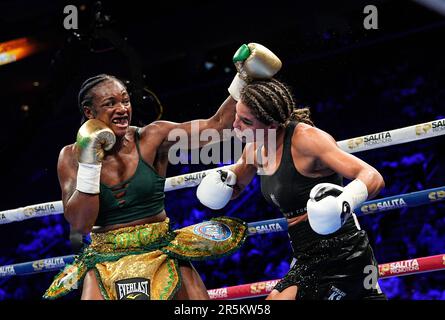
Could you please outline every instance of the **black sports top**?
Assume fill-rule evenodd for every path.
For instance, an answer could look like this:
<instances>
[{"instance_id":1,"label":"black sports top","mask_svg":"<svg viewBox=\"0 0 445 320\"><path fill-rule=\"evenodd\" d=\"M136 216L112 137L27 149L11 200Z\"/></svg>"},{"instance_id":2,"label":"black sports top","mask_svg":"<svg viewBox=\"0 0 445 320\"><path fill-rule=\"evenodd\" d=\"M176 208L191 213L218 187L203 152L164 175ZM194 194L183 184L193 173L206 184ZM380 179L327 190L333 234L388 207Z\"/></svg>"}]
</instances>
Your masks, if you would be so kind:
<instances>
[{"instance_id":1,"label":"black sports top","mask_svg":"<svg viewBox=\"0 0 445 320\"><path fill-rule=\"evenodd\" d=\"M312 178L304 176L298 172L294 164L291 151L291 142L294 130L298 123L292 122L288 124L285 130L284 142L281 160L277 170L271 175L260 175L261 183L261 188L263 195L269 203L277 206L286 218L290 218L302 215L306 213L306 206L311 189L316 185L320 183L330 183L343 186L343 177L336 173L326 177ZM339 231L330 235L323 236L316 233L312 230L307 220L290 227L288 231L294 250L298 249L299 245L318 239L326 239L351 230L357 230L354 220L351 216Z\"/></svg>"}]
</instances>

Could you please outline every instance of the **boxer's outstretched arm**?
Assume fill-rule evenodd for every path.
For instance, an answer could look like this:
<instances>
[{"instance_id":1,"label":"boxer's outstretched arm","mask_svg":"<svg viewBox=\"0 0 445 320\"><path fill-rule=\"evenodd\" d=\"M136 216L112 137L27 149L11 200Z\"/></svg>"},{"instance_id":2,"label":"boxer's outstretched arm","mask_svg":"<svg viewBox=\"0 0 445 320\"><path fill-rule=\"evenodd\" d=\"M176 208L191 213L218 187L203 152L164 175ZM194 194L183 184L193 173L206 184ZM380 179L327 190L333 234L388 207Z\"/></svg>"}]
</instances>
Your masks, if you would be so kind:
<instances>
[{"instance_id":1,"label":"boxer's outstretched arm","mask_svg":"<svg viewBox=\"0 0 445 320\"><path fill-rule=\"evenodd\" d=\"M209 143L213 143L224 139L223 134L224 129L231 129L235 118L235 110L236 102L230 95L223 103L212 117L205 119L194 120L182 123L178 123L167 121L156 121L143 128L141 134L143 135L149 132L150 136L159 140L161 145L157 151L162 153L168 152L169 148L182 139L187 141L181 141L189 150L192 148L199 148ZM203 139L202 134L205 130L209 130L208 132L212 138L210 139ZM153 141L153 139L148 140Z\"/></svg>"}]
</instances>

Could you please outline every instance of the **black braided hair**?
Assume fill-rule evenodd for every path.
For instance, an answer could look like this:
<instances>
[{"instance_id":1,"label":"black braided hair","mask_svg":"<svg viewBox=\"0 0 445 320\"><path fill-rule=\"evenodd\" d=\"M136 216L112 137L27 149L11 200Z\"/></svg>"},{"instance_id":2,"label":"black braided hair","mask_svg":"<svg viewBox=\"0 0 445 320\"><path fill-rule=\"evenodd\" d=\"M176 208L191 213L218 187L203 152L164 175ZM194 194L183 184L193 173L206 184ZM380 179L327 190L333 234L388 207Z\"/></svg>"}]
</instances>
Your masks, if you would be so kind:
<instances>
[{"instance_id":1,"label":"black braided hair","mask_svg":"<svg viewBox=\"0 0 445 320\"><path fill-rule=\"evenodd\" d=\"M79 91L78 98L78 105L82 118L81 122L82 124L87 120L85 116L84 111L85 106L91 106L93 97L91 93L92 89L102 82L109 80L114 80L119 82L125 88L126 88L125 84L121 80L114 76L106 74L100 74L87 79L83 83Z\"/></svg>"},{"instance_id":2,"label":"black braided hair","mask_svg":"<svg viewBox=\"0 0 445 320\"><path fill-rule=\"evenodd\" d=\"M249 108L253 113L256 118L268 126L273 123L277 123L282 126L286 126L291 121L296 121L305 123L314 126L313 122L310 118L310 113L309 108L297 108L295 101L289 87L283 83L275 79L268 80L260 80L249 83L241 92L241 99Z\"/></svg>"}]
</instances>

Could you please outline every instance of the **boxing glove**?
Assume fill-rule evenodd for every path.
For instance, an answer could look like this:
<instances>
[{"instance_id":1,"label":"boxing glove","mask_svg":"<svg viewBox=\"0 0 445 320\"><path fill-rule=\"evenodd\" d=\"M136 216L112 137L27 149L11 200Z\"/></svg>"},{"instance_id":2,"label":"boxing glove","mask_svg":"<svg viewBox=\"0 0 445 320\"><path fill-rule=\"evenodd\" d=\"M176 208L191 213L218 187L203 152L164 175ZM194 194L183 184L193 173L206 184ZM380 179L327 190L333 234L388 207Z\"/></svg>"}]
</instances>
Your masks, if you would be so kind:
<instances>
[{"instance_id":1,"label":"boxing glove","mask_svg":"<svg viewBox=\"0 0 445 320\"><path fill-rule=\"evenodd\" d=\"M111 129L106 126L103 122L95 119L90 119L81 126L78 132L75 145L79 167L78 166L76 190L91 194L98 194L100 191L100 175L102 162L105 152L111 149L115 143L116 139L115 135Z\"/></svg>"},{"instance_id":2,"label":"boxing glove","mask_svg":"<svg viewBox=\"0 0 445 320\"><path fill-rule=\"evenodd\" d=\"M344 187L329 183L324 183L318 184L312 188L307 205L308 220L312 229L319 234L324 235L330 234L339 230L353 212L353 210L359 207L368 197L367 187L362 181L356 179Z\"/></svg>"},{"instance_id":3,"label":"boxing glove","mask_svg":"<svg viewBox=\"0 0 445 320\"><path fill-rule=\"evenodd\" d=\"M228 170L216 170L218 171L213 171L206 175L202 180L197 189L197 197L202 204L212 209L217 210L222 208L230 201L233 191L233 187L236 183L237 177L232 171Z\"/></svg>"},{"instance_id":4,"label":"boxing glove","mask_svg":"<svg viewBox=\"0 0 445 320\"><path fill-rule=\"evenodd\" d=\"M233 58L234 63L238 72L235 76L228 90L232 97L239 102L241 91L247 84L253 80L270 79L281 69L282 64L279 58L275 54L265 47L256 43L250 43L247 45L243 45L238 49Z\"/></svg>"}]
</instances>

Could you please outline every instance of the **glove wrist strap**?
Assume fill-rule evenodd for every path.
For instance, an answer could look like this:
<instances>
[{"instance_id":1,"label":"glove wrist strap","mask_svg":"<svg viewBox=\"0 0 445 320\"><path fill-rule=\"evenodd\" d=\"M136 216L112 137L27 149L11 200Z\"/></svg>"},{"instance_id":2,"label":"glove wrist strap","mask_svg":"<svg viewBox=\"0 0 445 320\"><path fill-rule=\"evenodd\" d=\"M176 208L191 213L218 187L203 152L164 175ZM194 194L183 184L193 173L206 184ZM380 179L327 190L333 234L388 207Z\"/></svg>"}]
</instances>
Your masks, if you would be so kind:
<instances>
[{"instance_id":1,"label":"glove wrist strap","mask_svg":"<svg viewBox=\"0 0 445 320\"><path fill-rule=\"evenodd\" d=\"M79 163L77 174L77 182L76 189L81 192L91 194L100 194L100 178L101 168L102 164L93 164Z\"/></svg>"},{"instance_id":2,"label":"glove wrist strap","mask_svg":"<svg viewBox=\"0 0 445 320\"><path fill-rule=\"evenodd\" d=\"M234 78L228 89L228 90L233 99L239 102L242 89L248 84L241 78L239 73L237 73Z\"/></svg>"},{"instance_id":3,"label":"glove wrist strap","mask_svg":"<svg viewBox=\"0 0 445 320\"><path fill-rule=\"evenodd\" d=\"M343 193L338 197L344 198L345 201L349 202L352 209L353 210L357 209L363 202L365 202L368 197L368 193L366 185L360 180L359 179L355 179L350 183L346 186L344 188Z\"/></svg>"}]
</instances>

